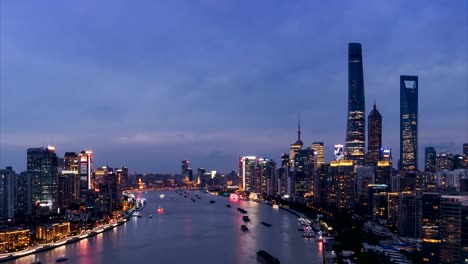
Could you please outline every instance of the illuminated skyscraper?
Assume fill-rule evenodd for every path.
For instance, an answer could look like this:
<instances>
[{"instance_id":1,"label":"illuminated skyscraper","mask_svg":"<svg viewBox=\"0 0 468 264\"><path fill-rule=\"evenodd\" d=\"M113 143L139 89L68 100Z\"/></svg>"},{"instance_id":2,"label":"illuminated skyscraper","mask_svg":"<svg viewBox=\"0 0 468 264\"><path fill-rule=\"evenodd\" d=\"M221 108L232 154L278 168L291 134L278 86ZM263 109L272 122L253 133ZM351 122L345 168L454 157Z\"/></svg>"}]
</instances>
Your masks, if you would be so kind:
<instances>
[{"instance_id":1,"label":"illuminated skyscraper","mask_svg":"<svg viewBox=\"0 0 468 264\"><path fill-rule=\"evenodd\" d=\"M466 170L467 168L468 170L468 143L464 143L463 146L463 162Z\"/></svg>"},{"instance_id":2,"label":"illuminated skyscraper","mask_svg":"<svg viewBox=\"0 0 468 264\"><path fill-rule=\"evenodd\" d=\"M345 156L346 160L355 160L357 165L362 165L364 160L365 150L365 103L364 86L363 73L362 52L360 43L349 43L348 58L348 111L347 128L345 150Z\"/></svg>"},{"instance_id":3,"label":"illuminated skyscraper","mask_svg":"<svg viewBox=\"0 0 468 264\"><path fill-rule=\"evenodd\" d=\"M29 148L27 151L27 170L32 178L32 204L36 210L48 208L49 210L58 209L58 158L55 152L55 148L51 146L45 148Z\"/></svg>"},{"instance_id":4,"label":"illuminated skyscraper","mask_svg":"<svg viewBox=\"0 0 468 264\"><path fill-rule=\"evenodd\" d=\"M324 153L324 142L316 142L312 143L312 148L315 152L316 166L317 164L316 168L319 168L320 166L325 164Z\"/></svg>"},{"instance_id":5,"label":"illuminated skyscraper","mask_svg":"<svg viewBox=\"0 0 468 264\"><path fill-rule=\"evenodd\" d=\"M242 191L252 191L252 179L253 181L252 174L253 170L256 165L256 159L258 159L254 156L244 156L240 158L239 163L239 171L240 183Z\"/></svg>"},{"instance_id":6,"label":"illuminated skyscraper","mask_svg":"<svg viewBox=\"0 0 468 264\"><path fill-rule=\"evenodd\" d=\"M409 171L418 169L418 144L417 140L418 130L418 76L401 76L400 78L400 163L400 169Z\"/></svg>"},{"instance_id":7,"label":"illuminated skyscraper","mask_svg":"<svg viewBox=\"0 0 468 264\"><path fill-rule=\"evenodd\" d=\"M296 154L295 159L295 196L303 196L308 194L313 195L313 174L315 162L314 151L309 148L300 151Z\"/></svg>"},{"instance_id":8,"label":"illuminated skyscraper","mask_svg":"<svg viewBox=\"0 0 468 264\"><path fill-rule=\"evenodd\" d=\"M189 179L188 171L189 167L189 160L185 160L181 161L181 172L183 179L183 180L188 181Z\"/></svg>"},{"instance_id":9,"label":"illuminated skyscraper","mask_svg":"<svg viewBox=\"0 0 468 264\"><path fill-rule=\"evenodd\" d=\"M368 143L367 162L371 165L376 166L377 162L381 160L380 151L382 147L382 117L376 107L375 102L373 108L368 117Z\"/></svg>"},{"instance_id":10,"label":"illuminated skyscraper","mask_svg":"<svg viewBox=\"0 0 468 264\"><path fill-rule=\"evenodd\" d=\"M89 151L83 151L78 155L79 157L79 161L78 172L80 179L79 190L80 188L80 196L83 198L88 191L89 190L93 189L92 182L92 166L93 152L88 150Z\"/></svg>"},{"instance_id":11,"label":"illuminated skyscraper","mask_svg":"<svg viewBox=\"0 0 468 264\"><path fill-rule=\"evenodd\" d=\"M428 172L435 172L436 170L436 151L434 147L426 147L425 150L425 171Z\"/></svg>"}]
</instances>

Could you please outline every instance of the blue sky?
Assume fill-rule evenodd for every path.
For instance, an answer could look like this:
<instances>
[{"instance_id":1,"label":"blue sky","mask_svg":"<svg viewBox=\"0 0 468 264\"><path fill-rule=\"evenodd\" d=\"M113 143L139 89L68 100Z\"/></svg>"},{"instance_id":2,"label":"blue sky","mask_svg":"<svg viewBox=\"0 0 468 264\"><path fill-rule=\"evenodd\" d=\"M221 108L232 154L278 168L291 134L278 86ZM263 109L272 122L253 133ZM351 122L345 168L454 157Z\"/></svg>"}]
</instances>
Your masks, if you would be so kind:
<instances>
[{"instance_id":1,"label":"blue sky","mask_svg":"<svg viewBox=\"0 0 468 264\"><path fill-rule=\"evenodd\" d=\"M366 115L370 112L374 99L383 118L383 145L392 148L395 164L399 154L399 75L419 75L419 156L423 157L425 145L435 146L438 151L461 152L463 143L468 140L468 2L456 0L440 1L278 1L188 1L38 1L34 2L0 1L0 167L11 165L18 171L26 169L26 148L54 144L60 156L67 151L94 150L96 165L129 166L131 171L179 173L181 159L191 159L191 166L226 171L236 170L239 155L252 154L277 160L295 139L298 113L302 116L303 142L308 147L314 141L324 141L328 160L334 144L344 142L347 116L347 46L349 42L359 42L363 45Z\"/></svg>"}]
</instances>

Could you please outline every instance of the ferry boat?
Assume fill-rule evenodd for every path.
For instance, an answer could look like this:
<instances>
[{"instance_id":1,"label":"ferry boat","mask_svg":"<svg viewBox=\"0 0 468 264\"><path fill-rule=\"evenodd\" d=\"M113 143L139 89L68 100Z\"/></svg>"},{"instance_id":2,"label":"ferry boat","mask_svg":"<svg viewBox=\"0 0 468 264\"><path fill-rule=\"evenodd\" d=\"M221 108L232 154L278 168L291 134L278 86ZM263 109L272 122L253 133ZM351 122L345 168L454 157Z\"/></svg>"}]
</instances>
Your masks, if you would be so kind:
<instances>
[{"instance_id":1,"label":"ferry boat","mask_svg":"<svg viewBox=\"0 0 468 264\"><path fill-rule=\"evenodd\" d=\"M244 231L248 231L248 227L245 225L241 225L241 230Z\"/></svg>"},{"instance_id":2,"label":"ferry boat","mask_svg":"<svg viewBox=\"0 0 468 264\"><path fill-rule=\"evenodd\" d=\"M214 200L210 200L209 203L212 204L216 202Z\"/></svg>"},{"instance_id":3,"label":"ferry boat","mask_svg":"<svg viewBox=\"0 0 468 264\"><path fill-rule=\"evenodd\" d=\"M149 218L152 218L152 214L149 214Z\"/></svg>"},{"instance_id":4,"label":"ferry boat","mask_svg":"<svg viewBox=\"0 0 468 264\"><path fill-rule=\"evenodd\" d=\"M271 208L275 209L279 209L279 206L276 204L275 204L271 206L273 207Z\"/></svg>"},{"instance_id":5,"label":"ferry boat","mask_svg":"<svg viewBox=\"0 0 468 264\"><path fill-rule=\"evenodd\" d=\"M267 227L271 227L272 225L270 223L264 222L262 220L261 224Z\"/></svg>"},{"instance_id":6,"label":"ferry boat","mask_svg":"<svg viewBox=\"0 0 468 264\"><path fill-rule=\"evenodd\" d=\"M56 262L62 262L67 260L69 259L65 257L61 257L57 259Z\"/></svg>"},{"instance_id":7,"label":"ferry boat","mask_svg":"<svg viewBox=\"0 0 468 264\"><path fill-rule=\"evenodd\" d=\"M162 193L160 196L160 199L164 199L165 197L164 193L163 195Z\"/></svg>"},{"instance_id":8,"label":"ferry boat","mask_svg":"<svg viewBox=\"0 0 468 264\"><path fill-rule=\"evenodd\" d=\"M247 222L250 221L249 217L245 215L242 217L243 221Z\"/></svg>"}]
</instances>

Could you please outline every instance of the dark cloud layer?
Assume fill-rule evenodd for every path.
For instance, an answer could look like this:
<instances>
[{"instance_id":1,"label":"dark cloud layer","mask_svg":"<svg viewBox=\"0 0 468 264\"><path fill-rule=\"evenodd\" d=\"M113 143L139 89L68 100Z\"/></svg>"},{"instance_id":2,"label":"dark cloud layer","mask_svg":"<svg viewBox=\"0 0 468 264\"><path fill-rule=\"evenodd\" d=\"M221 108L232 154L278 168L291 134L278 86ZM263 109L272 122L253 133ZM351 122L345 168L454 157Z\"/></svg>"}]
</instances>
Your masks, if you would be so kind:
<instances>
[{"instance_id":1,"label":"dark cloud layer","mask_svg":"<svg viewBox=\"0 0 468 264\"><path fill-rule=\"evenodd\" d=\"M11 1L0 2L0 110L0 166L12 165L18 170L25 169L26 149L54 142L59 152L94 149L97 164L126 165L137 171L179 172L179 160L190 159L194 167L203 167L225 171L236 170L237 157L244 154L253 154L277 159L294 140L298 113L302 116L303 140L307 146L314 141L325 141L328 155L334 143L344 143L347 105L347 42L363 43L365 88L367 113L375 99L383 117L384 145L393 149L396 163L399 145L399 75L418 75L420 80L419 117L420 157L427 145L438 146L439 151L461 152L461 144L468 141L468 3L464 1L370 1L329 1L322 3L307 1L140 1L133 3L122 1L87 1L73 2L53 1L30 3Z\"/></svg>"}]
</instances>

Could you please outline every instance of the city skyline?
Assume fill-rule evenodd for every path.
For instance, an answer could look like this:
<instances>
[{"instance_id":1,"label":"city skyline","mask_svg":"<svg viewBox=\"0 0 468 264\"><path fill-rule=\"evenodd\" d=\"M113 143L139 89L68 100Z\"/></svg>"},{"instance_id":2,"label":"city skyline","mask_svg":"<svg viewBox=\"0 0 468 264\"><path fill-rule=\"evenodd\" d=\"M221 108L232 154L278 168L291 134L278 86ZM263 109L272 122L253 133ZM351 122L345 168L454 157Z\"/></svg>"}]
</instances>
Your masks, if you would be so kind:
<instances>
[{"instance_id":1,"label":"city skyline","mask_svg":"<svg viewBox=\"0 0 468 264\"><path fill-rule=\"evenodd\" d=\"M79 152L86 149L94 150L95 165L115 164L128 166L131 171L179 173L181 160L189 159L195 167L211 168L225 172L237 169L239 156L252 155L272 158L278 163L296 137L297 114L301 112L301 131L305 149L314 142L324 141L326 162L332 159L334 144L345 144L347 101L347 44L354 42L362 43L366 113L370 113L374 99L383 118L382 147L392 149L393 163L397 164L399 153L399 119L400 75L418 75L418 168L423 171L425 146L432 146L439 152L462 153L462 144L468 141L467 112L467 24L466 3L459 1L426 4L397 2L381 6L370 1L361 1L357 4L339 3L343 11L336 10L337 3L318 6L305 2L274 6L257 3L247 4L240 2L209 2L196 6L189 2L157 4L143 2L138 6L115 5L107 12L108 5L96 3L75 10L67 3L22 5L17 3L0 3L0 167L11 166L17 171L26 170L26 149L54 144L60 158L66 152ZM267 8L270 19L262 16L261 8ZM328 27L313 24L320 21L328 21ZM359 18L353 19L357 10L364 10ZM390 20L398 13L398 24ZM168 15L172 9L177 15ZM322 15L332 9L334 13Z\"/></svg>"}]
</instances>

